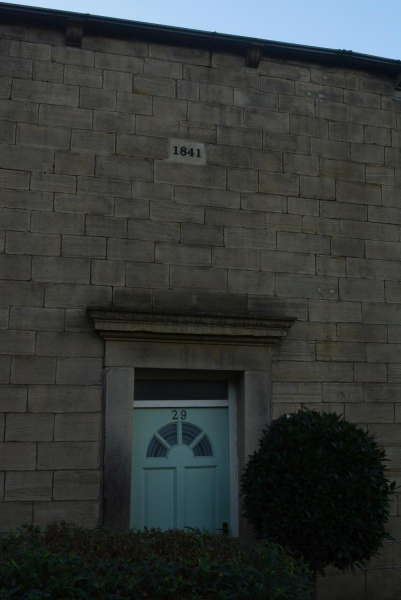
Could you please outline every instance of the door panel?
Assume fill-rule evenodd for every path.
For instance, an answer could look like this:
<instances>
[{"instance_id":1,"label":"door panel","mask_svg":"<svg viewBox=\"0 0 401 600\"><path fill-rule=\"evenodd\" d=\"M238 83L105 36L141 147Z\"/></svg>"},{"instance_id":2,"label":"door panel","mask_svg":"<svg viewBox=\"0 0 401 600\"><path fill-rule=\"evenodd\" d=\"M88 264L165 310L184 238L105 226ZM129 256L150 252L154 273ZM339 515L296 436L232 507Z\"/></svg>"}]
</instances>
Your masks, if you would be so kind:
<instances>
[{"instance_id":1,"label":"door panel","mask_svg":"<svg viewBox=\"0 0 401 600\"><path fill-rule=\"evenodd\" d=\"M189 406L185 409L157 408L134 408L131 514L131 527L139 529L146 527L159 527L164 530L171 528L197 527L212 530L220 529L223 522L230 522L229 476L228 408L193 408Z\"/></svg>"},{"instance_id":2,"label":"door panel","mask_svg":"<svg viewBox=\"0 0 401 600\"><path fill-rule=\"evenodd\" d=\"M204 527L209 530L216 530L219 526L217 522L218 514L216 492L216 467L210 468L195 467L185 468L186 505L187 517L187 525L193 528L198 528L202 529Z\"/></svg>"},{"instance_id":3,"label":"door panel","mask_svg":"<svg viewBox=\"0 0 401 600\"><path fill-rule=\"evenodd\" d=\"M143 522L145 527L157 527L163 530L176 527L175 518L175 470L171 468L163 469L143 469L143 511L144 517Z\"/></svg>"}]
</instances>

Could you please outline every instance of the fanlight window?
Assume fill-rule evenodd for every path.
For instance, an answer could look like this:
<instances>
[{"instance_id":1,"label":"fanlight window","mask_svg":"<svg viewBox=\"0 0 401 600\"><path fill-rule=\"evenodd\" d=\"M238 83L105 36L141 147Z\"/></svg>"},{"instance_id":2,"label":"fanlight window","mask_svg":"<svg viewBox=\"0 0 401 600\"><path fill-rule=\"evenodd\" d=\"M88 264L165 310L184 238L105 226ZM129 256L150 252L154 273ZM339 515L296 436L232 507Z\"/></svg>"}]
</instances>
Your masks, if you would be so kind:
<instances>
[{"instance_id":1,"label":"fanlight window","mask_svg":"<svg viewBox=\"0 0 401 600\"><path fill-rule=\"evenodd\" d=\"M179 433L177 424L168 424L159 430L153 437L147 449L146 457L159 458L166 457L169 450L174 446L179 444ZM196 426L188 423L181 423L181 445L186 445L190 447L195 456L204 457L209 456L213 456L212 446L205 432Z\"/></svg>"}]
</instances>

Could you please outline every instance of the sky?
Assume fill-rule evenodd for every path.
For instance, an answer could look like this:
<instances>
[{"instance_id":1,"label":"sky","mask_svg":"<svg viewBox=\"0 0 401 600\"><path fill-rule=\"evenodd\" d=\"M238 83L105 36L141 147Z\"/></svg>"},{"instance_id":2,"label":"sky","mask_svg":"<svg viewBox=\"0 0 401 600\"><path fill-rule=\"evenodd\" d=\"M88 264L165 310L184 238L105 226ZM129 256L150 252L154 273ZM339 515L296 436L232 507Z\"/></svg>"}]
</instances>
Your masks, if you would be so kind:
<instances>
[{"instance_id":1,"label":"sky","mask_svg":"<svg viewBox=\"0 0 401 600\"><path fill-rule=\"evenodd\" d=\"M22 0L8 3L70 11L209 31L336 49L342 49L389 58L401 59L401 0L179 0L105 0Z\"/></svg>"}]
</instances>

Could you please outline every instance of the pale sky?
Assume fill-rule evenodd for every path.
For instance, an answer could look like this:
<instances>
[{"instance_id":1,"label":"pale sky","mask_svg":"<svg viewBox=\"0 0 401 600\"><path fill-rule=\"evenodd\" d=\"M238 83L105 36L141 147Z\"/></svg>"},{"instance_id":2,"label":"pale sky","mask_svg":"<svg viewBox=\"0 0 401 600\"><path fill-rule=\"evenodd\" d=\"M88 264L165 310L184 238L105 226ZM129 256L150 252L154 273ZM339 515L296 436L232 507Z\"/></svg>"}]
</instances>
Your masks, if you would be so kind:
<instances>
[{"instance_id":1,"label":"pale sky","mask_svg":"<svg viewBox=\"0 0 401 600\"><path fill-rule=\"evenodd\" d=\"M401 0L215 0L30 0L9 3L64 10L195 29L218 32L335 49L344 49L388 58L401 59Z\"/></svg>"}]
</instances>

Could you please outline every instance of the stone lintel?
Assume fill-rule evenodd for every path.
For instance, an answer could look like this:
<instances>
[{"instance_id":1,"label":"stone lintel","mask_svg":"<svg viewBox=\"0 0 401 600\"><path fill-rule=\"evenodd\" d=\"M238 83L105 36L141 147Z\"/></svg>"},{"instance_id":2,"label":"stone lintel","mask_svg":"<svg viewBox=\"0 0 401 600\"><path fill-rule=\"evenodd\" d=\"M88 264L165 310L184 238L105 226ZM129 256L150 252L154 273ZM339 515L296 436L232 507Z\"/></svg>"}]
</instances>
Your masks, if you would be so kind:
<instances>
[{"instance_id":1,"label":"stone lintel","mask_svg":"<svg viewBox=\"0 0 401 600\"><path fill-rule=\"evenodd\" d=\"M174 342L211 344L211 343L260 346L275 344L284 336L292 325L295 319L289 318L279 319L262 315L192 313L186 312L168 313L143 311L89 308L88 312L93 321L95 330L104 338L110 340L127 339L138 341Z\"/></svg>"}]
</instances>

